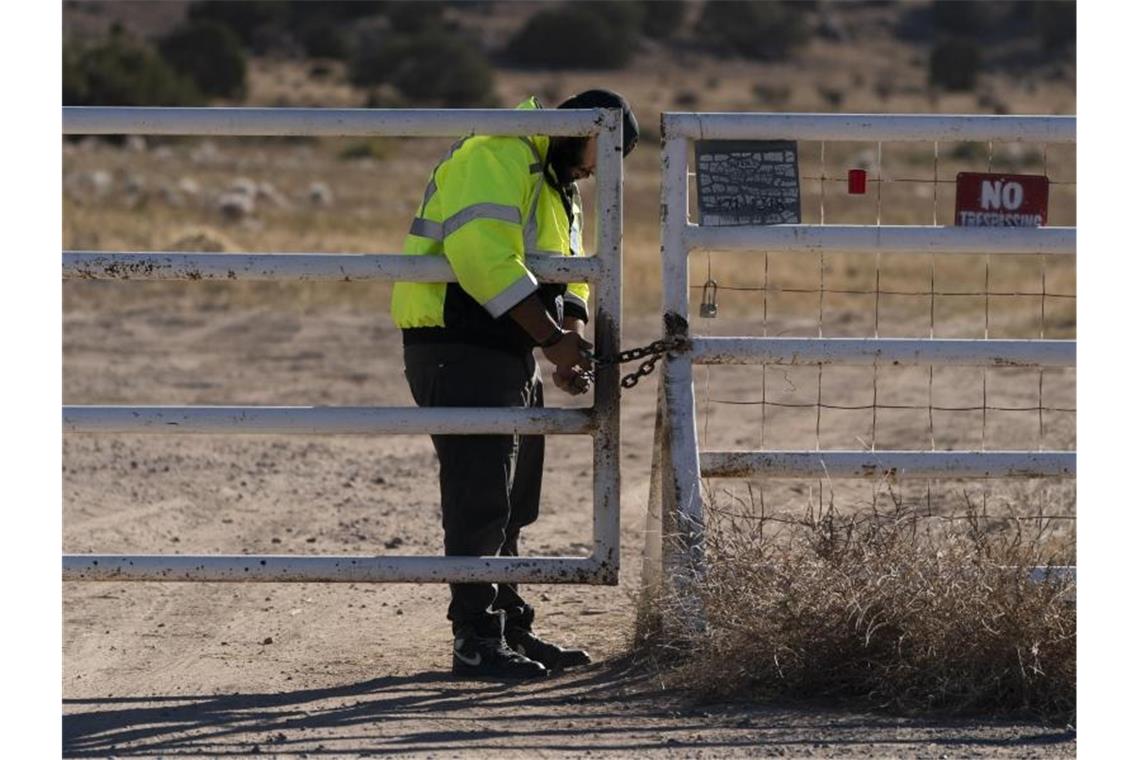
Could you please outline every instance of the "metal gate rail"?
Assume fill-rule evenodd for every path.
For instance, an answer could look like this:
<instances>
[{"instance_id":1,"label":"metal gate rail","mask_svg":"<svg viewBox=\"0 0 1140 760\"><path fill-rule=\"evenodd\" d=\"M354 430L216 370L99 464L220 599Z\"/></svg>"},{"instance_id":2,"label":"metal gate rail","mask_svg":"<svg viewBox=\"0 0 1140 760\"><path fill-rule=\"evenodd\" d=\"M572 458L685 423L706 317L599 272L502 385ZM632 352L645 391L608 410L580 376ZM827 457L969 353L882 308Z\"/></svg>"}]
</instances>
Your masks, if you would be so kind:
<instances>
[{"instance_id":1,"label":"metal gate rail","mask_svg":"<svg viewBox=\"0 0 1140 760\"><path fill-rule=\"evenodd\" d=\"M620 392L618 367L598 367L592 409L437 409L362 407L192 407L64 406L65 433L241 434L563 433L593 436L593 550L589 557L502 557L239 555L63 555L63 580L374 582L463 582L478 581L616 584L619 570ZM282 136L391 136L464 137L472 134L598 136L596 255L590 258L527 256L527 265L541 282L589 281L595 298L594 341L600 355L617 353L621 340L622 141L620 112L611 110L410 109L144 108L64 107L63 134ZM444 258L383 254L110 252L64 251L64 279L143 280L390 280L444 282L457 280Z\"/></svg>"}]
</instances>

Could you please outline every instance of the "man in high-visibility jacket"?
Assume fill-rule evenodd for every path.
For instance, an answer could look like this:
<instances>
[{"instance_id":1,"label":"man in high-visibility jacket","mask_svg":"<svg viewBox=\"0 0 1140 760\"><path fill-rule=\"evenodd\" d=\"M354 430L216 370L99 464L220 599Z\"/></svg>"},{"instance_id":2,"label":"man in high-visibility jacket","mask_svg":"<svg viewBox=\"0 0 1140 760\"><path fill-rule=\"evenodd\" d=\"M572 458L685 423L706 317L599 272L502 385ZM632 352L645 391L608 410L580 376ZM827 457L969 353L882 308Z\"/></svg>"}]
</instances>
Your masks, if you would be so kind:
<instances>
[{"instance_id":1,"label":"man in high-visibility jacket","mask_svg":"<svg viewBox=\"0 0 1140 760\"><path fill-rule=\"evenodd\" d=\"M591 343L585 339L589 293L586 283L540 285L524 263L526 254L583 255L581 205L576 181L593 175L596 161L596 138L476 136L460 140L435 168L405 242L405 255L445 255L457 277L458 283L395 283L390 312L403 333L406 378L418 406L542 407L542 380L532 350L538 346L553 365L553 381L559 389L576 396L589 390ZM432 435L439 462L445 554L449 556L518 556L520 529L538 518L545 439L539 435ZM453 673L501 678L532 678L591 661L585 650L558 647L533 633L534 609L521 598L516 584L452 583L448 614L454 634ZM606 90L589 90L561 103L558 108L620 108L623 112L623 156L636 145L638 127L631 109L622 96ZM517 106L521 109L542 108L534 97Z\"/></svg>"}]
</instances>

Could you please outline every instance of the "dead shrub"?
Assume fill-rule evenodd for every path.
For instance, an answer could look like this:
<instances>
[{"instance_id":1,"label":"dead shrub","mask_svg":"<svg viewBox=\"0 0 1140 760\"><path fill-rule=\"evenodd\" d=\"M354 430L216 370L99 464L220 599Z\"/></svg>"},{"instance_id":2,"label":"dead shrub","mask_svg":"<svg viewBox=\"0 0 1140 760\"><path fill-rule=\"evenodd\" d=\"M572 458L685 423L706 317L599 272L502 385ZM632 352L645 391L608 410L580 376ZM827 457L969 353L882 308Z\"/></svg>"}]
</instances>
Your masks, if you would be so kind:
<instances>
[{"instance_id":1,"label":"dead shrub","mask_svg":"<svg viewBox=\"0 0 1140 760\"><path fill-rule=\"evenodd\" d=\"M988 520L969 507L962 521L940 520L895 503L888 513L840 514L829 507L798 516L772 515L747 504L736 510L711 505L708 509L704 577L695 586L703 613L698 617L667 591L642 599L633 651L662 670L664 681L702 698L819 700L901 712L923 711L1018 716L1075 724L1076 626L1075 581L1056 571L1034 580L1027 568L1068 563L1072 542L1066 533L1058 544L1056 526L1014 518L1002 520L1003 530L993 530Z\"/></svg>"}]
</instances>

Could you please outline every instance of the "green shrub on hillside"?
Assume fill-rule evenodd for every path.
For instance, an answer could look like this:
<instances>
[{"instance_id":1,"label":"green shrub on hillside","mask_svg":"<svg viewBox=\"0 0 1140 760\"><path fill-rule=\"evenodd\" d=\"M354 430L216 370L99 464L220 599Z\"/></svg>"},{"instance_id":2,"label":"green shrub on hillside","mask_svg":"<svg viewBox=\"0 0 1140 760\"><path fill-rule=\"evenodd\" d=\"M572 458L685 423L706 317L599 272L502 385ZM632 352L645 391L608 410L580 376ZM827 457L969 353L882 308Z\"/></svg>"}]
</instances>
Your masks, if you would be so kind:
<instances>
[{"instance_id":1,"label":"green shrub on hillside","mask_svg":"<svg viewBox=\"0 0 1140 760\"><path fill-rule=\"evenodd\" d=\"M938 42L932 50L929 66L929 81L931 85L951 91L971 91L975 86L980 66L980 53L977 43L972 40L964 38L950 38Z\"/></svg>"},{"instance_id":2,"label":"green shrub on hillside","mask_svg":"<svg viewBox=\"0 0 1140 760\"><path fill-rule=\"evenodd\" d=\"M441 26L444 6L441 2L418 2L406 0L399 0L388 3L383 12L395 32L412 34L425 32Z\"/></svg>"},{"instance_id":3,"label":"green shrub on hillside","mask_svg":"<svg viewBox=\"0 0 1140 760\"><path fill-rule=\"evenodd\" d=\"M709 46L721 54L734 54L757 60L782 60L788 58L792 51L808 40L808 29L804 16L805 7L768 0L727 0L720 2L707 2L704 6L696 28Z\"/></svg>"},{"instance_id":4,"label":"green shrub on hillside","mask_svg":"<svg viewBox=\"0 0 1140 760\"><path fill-rule=\"evenodd\" d=\"M459 35L437 29L414 35L391 34L378 41L359 45L350 63L349 74L351 81L358 86L392 85L411 103L452 107L474 107L491 105L493 100L494 74L491 64L475 44Z\"/></svg>"},{"instance_id":5,"label":"green shrub on hillside","mask_svg":"<svg viewBox=\"0 0 1140 760\"><path fill-rule=\"evenodd\" d=\"M630 2L626 0L577 0L572 4L576 7L589 12L600 18L613 28L624 39L628 39L636 46L636 35L640 32L649 8L645 3Z\"/></svg>"},{"instance_id":6,"label":"green shrub on hillside","mask_svg":"<svg viewBox=\"0 0 1140 760\"><path fill-rule=\"evenodd\" d=\"M180 27L159 42L159 48L164 58L176 71L191 78L201 92L209 96L240 98L245 95L247 66L245 52L240 39L229 27L214 21L196 21Z\"/></svg>"},{"instance_id":7,"label":"green shrub on hillside","mask_svg":"<svg viewBox=\"0 0 1140 760\"><path fill-rule=\"evenodd\" d=\"M354 19L381 13L392 3L369 0L365 1L329 0L302 2L287 2L283 0L196 0L190 4L187 15L191 21L210 21L222 24L237 34L246 48L259 54L281 53L289 55L305 54L316 57L344 58L347 54L345 25Z\"/></svg>"},{"instance_id":8,"label":"green shrub on hillside","mask_svg":"<svg viewBox=\"0 0 1140 760\"><path fill-rule=\"evenodd\" d=\"M253 42L257 31L262 28L270 26L285 26L291 13L291 5L310 5L306 3L292 3L281 0L196 0L188 6L187 16L190 21L212 21L225 25L234 31L247 46ZM332 3L311 3L315 7L332 5Z\"/></svg>"},{"instance_id":9,"label":"green shrub on hillside","mask_svg":"<svg viewBox=\"0 0 1140 760\"><path fill-rule=\"evenodd\" d=\"M686 10L689 4L683 0L641 0L640 4L643 9L643 17L640 30L648 37L655 39L667 39L681 29L685 18Z\"/></svg>"},{"instance_id":10,"label":"green shrub on hillside","mask_svg":"<svg viewBox=\"0 0 1140 760\"><path fill-rule=\"evenodd\" d=\"M1072 44L1076 43L1076 3L1072 1L1048 0L1039 0L1034 4L1033 13L1033 21L1044 48L1049 49L1059 46Z\"/></svg>"},{"instance_id":11,"label":"green shrub on hillside","mask_svg":"<svg viewBox=\"0 0 1140 760\"><path fill-rule=\"evenodd\" d=\"M370 16L381 15L395 3L378 0L321 0L317 2L288 2L288 21L293 26L319 21L341 24L357 19Z\"/></svg>"},{"instance_id":12,"label":"green shrub on hillside","mask_svg":"<svg viewBox=\"0 0 1140 760\"><path fill-rule=\"evenodd\" d=\"M504 52L508 61L519 66L554 69L571 68L594 69L616 69L624 67L635 52L641 18L638 6L631 3L581 2L543 9L531 17L527 22L509 41Z\"/></svg>"},{"instance_id":13,"label":"green shrub on hillside","mask_svg":"<svg viewBox=\"0 0 1140 760\"><path fill-rule=\"evenodd\" d=\"M62 62L63 104L83 106L200 106L205 100L192 81L173 70L151 47L122 33L113 33L110 37L90 45L65 43Z\"/></svg>"},{"instance_id":14,"label":"green shrub on hillside","mask_svg":"<svg viewBox=\"0 0 1140 760\"><path fill-rule=\"evenodd\" d=\"M327 20L315 20L301 26L297 31L298 38L308 56L316 58L346 59L349 54L349 46L348 37L342 26Z\"/></svg>"},{"instance_id":15,"label":"green shrub on hillside","mask_svg":"<svg viewBox=\"0 0 1140 760\"><path fill-rule=\"evenodd\" d=\"M310 58L325 58L348 59L352 49L350 36L351 24L361 17L381 15L392 3L370 0L366 1L324 0L320 2L292 2L288 8L288 15L284 22L289 32Z\"/></svg>"},{"instance_id":16,"label":"green shrub on hillside","mask_svg":"<svg viewBox=\"0 0 1140 760\"><path fill-rule=\"evenodd\" d=\"M1000 24L1007 17L1011 15L1012 8L1010 3L981 0L934 0L931 7L935 34L944 36L985 35Z\"/></svg>"}]
</instances>

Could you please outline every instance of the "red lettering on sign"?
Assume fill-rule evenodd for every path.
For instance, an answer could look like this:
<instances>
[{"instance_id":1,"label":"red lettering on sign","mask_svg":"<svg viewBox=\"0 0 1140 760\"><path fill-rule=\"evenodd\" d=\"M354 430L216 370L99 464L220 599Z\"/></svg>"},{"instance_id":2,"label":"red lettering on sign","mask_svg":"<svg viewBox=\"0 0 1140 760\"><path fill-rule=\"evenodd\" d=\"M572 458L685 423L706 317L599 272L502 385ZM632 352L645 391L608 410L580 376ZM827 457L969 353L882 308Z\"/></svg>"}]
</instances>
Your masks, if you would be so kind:
<instances>
[{"instance_id":1,"label":"red lettering on sign","mask_svg":"<svg viewBox=\"0 0 1140 760\"><path fill-rule=\"evenodd\" d=\"M956 192L955 224L961 226L1044 226L1047 220L1049 179L1045 176L963 172L957 175Z\"/></svg>"}]
</instances>

